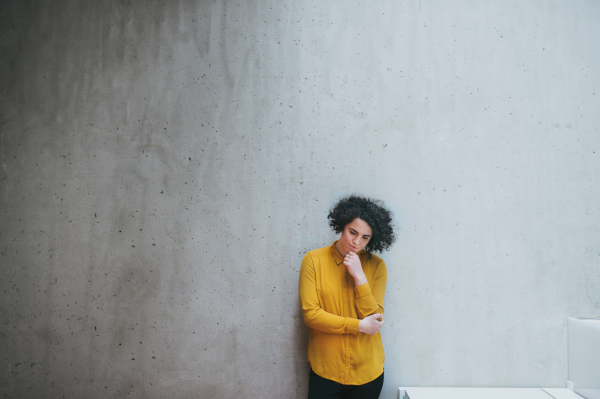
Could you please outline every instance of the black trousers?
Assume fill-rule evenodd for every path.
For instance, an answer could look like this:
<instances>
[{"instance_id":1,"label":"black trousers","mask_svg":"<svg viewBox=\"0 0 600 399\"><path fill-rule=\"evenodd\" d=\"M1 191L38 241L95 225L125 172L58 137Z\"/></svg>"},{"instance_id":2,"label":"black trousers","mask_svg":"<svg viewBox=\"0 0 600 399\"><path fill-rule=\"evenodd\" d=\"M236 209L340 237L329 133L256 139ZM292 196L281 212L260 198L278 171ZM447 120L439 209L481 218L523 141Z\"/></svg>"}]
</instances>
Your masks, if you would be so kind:
<instances>
[{"instance_id":1,"label":"black trousers","mask_svg":"<svg viewBox=\"0 0 600 399\"><path fill-rule=\"evenodd\" d=\"M344 385L318 376L311 368L309 376L309 390L308 399L378 399L383 386L384 376L383 372L377 379L362 385Z\"/></svg>"}]
</instances>

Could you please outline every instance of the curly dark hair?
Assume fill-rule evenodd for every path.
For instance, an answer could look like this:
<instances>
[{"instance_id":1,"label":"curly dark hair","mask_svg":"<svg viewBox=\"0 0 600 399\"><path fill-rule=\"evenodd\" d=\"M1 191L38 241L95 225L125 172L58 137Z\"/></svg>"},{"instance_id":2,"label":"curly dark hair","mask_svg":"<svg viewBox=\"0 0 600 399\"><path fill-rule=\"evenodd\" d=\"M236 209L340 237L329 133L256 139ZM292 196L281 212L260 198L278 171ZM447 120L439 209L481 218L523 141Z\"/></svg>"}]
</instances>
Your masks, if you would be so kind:
<instances>
[{"instance_id":1,"label":"curly dark hair","mask_svg":"<svg viewBox=\"0 0 600 399\"><path fill-rule=\"evenodd\" d=\"M367 223L372 230L372 236L365 249L369 255L374 251L380 252L385 249L388 250L395 241L395 237L392 225L392 219L391 212L384 207L383 203L379 200L375 200L355 195L341 198L337 203L330 211L328 215L329 225L336 233L340 234L344 229L347 224L351 223L354 219L359 218Z\"/></svg>"}]
</instances>

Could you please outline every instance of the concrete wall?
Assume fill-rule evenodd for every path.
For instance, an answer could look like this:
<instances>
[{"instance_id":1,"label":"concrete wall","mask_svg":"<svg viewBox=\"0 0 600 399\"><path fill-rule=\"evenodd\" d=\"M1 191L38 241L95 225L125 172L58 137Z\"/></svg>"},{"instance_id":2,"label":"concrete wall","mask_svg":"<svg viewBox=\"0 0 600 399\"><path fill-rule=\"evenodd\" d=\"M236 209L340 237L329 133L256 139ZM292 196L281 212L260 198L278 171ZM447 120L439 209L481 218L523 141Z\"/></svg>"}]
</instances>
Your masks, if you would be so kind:
<instances>
[{"instance_id":1,"label":"concrete wall","mask_svg":"<svg viewBox=\"0 0 600 399\"><path fill-rule=\"evenodd\" d=\"M565 386L567 374L566 316L600 312L600 135L600 3L592 0L425 1L44 1L13 0L0 5L1 158L0 271L0 393L7 398L118 397L161 398L305 397L307 389L307 330L298 311L297 276L304 251L329 244L336 238L325 223L328 209L342 194L361 193L384 199L399 220L399 240L391 252L382 254L389 268L383 338L387 357L383 398L394 398L399 385L514 386Z\"/></svg>"}]
</instances>

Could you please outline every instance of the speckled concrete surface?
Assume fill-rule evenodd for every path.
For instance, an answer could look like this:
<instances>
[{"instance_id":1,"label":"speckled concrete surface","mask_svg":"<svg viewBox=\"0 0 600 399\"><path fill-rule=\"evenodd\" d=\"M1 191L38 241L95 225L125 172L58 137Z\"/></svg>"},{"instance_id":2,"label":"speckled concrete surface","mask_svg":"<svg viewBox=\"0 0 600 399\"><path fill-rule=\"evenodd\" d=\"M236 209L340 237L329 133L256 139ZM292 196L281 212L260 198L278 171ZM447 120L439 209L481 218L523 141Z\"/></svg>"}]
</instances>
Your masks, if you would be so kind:
<instances>
[{"instance_id":1,"label":"speckled concrete surface","mask_svg":"<svg viewBox=\"0 0 600 399\"><path fill-rule=\"evenodd\" d=\"M6 0L0 6L1 169L0 234L0 395L9 398L115 397L148 398L303 398L307 392L306 335L297 300L297 274L304 251L329 244L336 238L326 227L326 211L339 196L356 192L382 198L393 209L401 227L396 248L383 255L389 267L385 325L386 377L382 398L396 398L398 386L564 386L567 377L566 322L568 315L600 313L600 171L599 3L594 1L329 1L114 1L98 2Z\"/></svg>"}]
</instances>

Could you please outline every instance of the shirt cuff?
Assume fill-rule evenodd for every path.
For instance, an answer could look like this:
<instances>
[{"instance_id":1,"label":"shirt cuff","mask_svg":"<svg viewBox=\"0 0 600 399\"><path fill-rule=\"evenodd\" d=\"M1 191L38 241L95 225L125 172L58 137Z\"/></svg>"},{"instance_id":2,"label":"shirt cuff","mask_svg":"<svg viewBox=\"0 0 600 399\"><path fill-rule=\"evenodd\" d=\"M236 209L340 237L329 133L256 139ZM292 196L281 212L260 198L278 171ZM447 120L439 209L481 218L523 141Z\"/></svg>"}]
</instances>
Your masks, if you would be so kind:
<instances>
[{"instance_id":1,"label":"shirt cuff","mask_svg":"<svg viewBox=\"0 0 600 399\"><path fill-rule=\"evenodd\" d=\"M358 333L358 328L360 320L358 319L351 318L347 318L347 322L346 327L347 333L355 335L359 334Z\"/></svg>"},{"instance_id":2,"label":"shirt cuff","mask_svg":"<svg viewBox=\"0 0 600 399\"><path fill-rule=\"evenodd\" d=\"M371 289L368 282L366 283L354 288L355 292L355 298L358 299L362 298L370 294L371 294Z\"/></svg>"}]
</instances>

